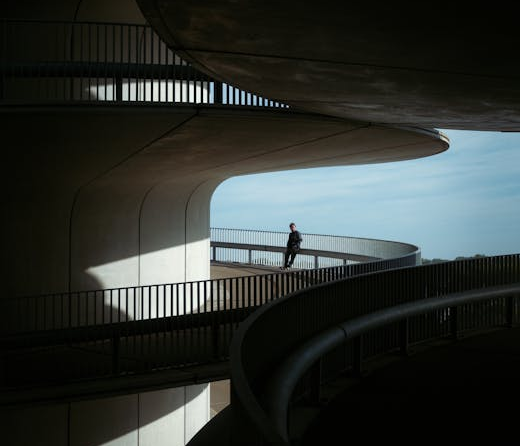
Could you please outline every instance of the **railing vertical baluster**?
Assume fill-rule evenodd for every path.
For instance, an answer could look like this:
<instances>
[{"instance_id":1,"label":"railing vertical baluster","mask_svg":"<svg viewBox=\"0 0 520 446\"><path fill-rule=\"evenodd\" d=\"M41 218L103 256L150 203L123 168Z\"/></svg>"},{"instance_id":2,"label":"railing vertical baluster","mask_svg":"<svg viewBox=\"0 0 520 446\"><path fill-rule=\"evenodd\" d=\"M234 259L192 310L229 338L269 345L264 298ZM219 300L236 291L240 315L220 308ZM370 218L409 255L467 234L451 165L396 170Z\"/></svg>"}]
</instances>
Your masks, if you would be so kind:
<instances>
[{"instance_id":1,"label":"railing vertical baluster","mask_svg":"<svg viewBox=\"0 0 520 446\"><path fill-rule=\"evenodd\" d=\"M450 337L454 340L458 339L459 333L458 334L459 329L458 320L458 308L459 307L455 306L449 308L450 312Z\"/></svg>"},{"instance_id":2,"label":"railing vertical baluster","mask_svg":"<svg viewBox=\"0 0 520 446\"><path fill-rule=\"evenodd\" d=\"M515 297L516 296L512 295L505 298L505 305L506 313L505 318L507 327L512 328L514 324L514 301Z\"/></svg>"},{"instance_id":3,"label":"railing vertical baluster","mask_svg":"<svg viewBox=\"0 0 520 446\"><path fill-rule=\"evenodd\" d=\"M100 26L97 22L95 25L96 44L95 47L95 51L96 55L95 59L96 65L95 63L96 70L95 68L96 90L96 98L98 101L100 100L99 95L99 85L100 75L99 71L100 59L100 53L99 42L100 38L99 31L99 26Z\"/></svg>"},{"instance_id":4,"label":"railing vertical baluster","mask_svg":"<svg viewBox=\"0 0 520 446\"><path fill-rule=\"evenodd\" d=\"M353 357L352 364L352 369L354 377L362 377L362 337L358 336L352 340L352 353Z\"/></svg>"},{"instance_id":5,"label":"railing vertical baluster","mask_svg":"<svg viewBox=\"0 0 520 446\"><path fill-rule=\"evenodd\" d=\"M409 353L409 319L407 318L402 320L399 324L399 346L401 354L407 356Z\"/></svg>"},{"instance_id":6,"label":"railing vertical baluster","mask_svg":"<svg viewBox=\"0 0 520 446\"><path fill-rule=\"evenodd\" d=\"M155 34L152 29L149 29L150 33L150 68L151 68L149 73L150 81L149 81L151 86L150 89L151 93L150 102L155 102L155 84L154 80L155 76L154 77L155 51Z\"/></svg>"},{"instance_id":7,"label":"railing vertical baluster","mask_svg":"<svg viewBox=\"0 0 520 446\"><path fill-rule=\"evenodd\" d=\"M132 32L132 26L125 25L127 32L127 40L126 44L127 50L127 65L124 79L126 80L127 88L127 101L132 101L132 80L131 71L132 57L131 52L132 44L131 40ZM123 43L124 41L124 37L123 26L121 25L121 59L121 63L123 66L124 58L124 47ZM123 101L123 95L121 99Z\"/></svg>"},{"instance_id":8,"label":"railing vertical baluster","mask_svg":"<svg viewBox=\"0 0 520 446\"><path fill-rule=\"evenodd\" d=\"M121 290L119 287L117 290L117 313L118 317L117 318L117 322L121 322Z\"/></svg>"},{"instance_id":9,"label":"railing vertical baluster","mask_svg":"<svg viewBox=\"0 0 520 446\"><path fill-rule=\"evenodd\" d=\"M88 291L83 294L85 301L85 314L83 318L82 317L82 321L84 321L84 325L88 326L89 324L89 293ZM81 322L80 325L82 325Z\"/></svg>"},{"instance_id":10,"label":"railing vertical baluster","mask_svg":"<svg viewBox=\"0 0 520 446\"><path fill-rule=\"evenodd\" d=\"M217 104L222 105L223 103L223 95L222 93L223 85L221 82L214 80L213 82L214 90L213 88L214 98L214 103Z\"/></svg>"},{"instance_id":11,"label":"railing vertical baluster","mask_svg":"<svg viewBox=\"0 0 520 446\"><path fill-rule=\"evenodd\" d=\"M109 321L111 325L113 322L113 291L111 288L109 291Z\"/></svg>"}]
</instances>

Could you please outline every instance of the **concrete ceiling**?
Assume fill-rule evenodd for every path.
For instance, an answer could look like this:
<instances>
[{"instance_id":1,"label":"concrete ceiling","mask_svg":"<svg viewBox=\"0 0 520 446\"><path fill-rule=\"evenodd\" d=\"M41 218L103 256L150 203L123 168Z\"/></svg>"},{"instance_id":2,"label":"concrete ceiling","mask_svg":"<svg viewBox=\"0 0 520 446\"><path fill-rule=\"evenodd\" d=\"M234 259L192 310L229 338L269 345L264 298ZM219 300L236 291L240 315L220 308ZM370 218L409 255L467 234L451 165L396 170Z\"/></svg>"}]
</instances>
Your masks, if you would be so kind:
<instances>
[{"instance_id":1,"label":"concrete ceiling","mask_svg":"<svg viewBox=\"0 0 520 446\"><path fill-rule=\"evenodd\" d=\"M229 0L137 0L144 15L165 41L202 70L235 86L284 102L295 108L361 121L451 129L520 131L520 64L515 52L520 42L516 13L485 3L460 4L440 1L431 4L395 2L380 3L327 0L318 2Z\"/></svg>"}]
</instances>

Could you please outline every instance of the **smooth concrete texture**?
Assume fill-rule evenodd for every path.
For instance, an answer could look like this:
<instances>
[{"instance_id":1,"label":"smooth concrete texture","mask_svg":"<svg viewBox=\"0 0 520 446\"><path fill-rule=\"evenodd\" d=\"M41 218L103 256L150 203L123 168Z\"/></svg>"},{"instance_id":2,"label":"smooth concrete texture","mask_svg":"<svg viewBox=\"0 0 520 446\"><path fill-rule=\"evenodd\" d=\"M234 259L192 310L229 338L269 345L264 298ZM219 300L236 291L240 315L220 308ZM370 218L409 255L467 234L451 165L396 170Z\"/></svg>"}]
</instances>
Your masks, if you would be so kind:
<instances>
[{"instance_id":1,"label":"smooth concrete texture","mask_svg":"<svg viewBox=\"0 0 520 446\"><path fill-rule=\"evenodd\" d=\"M87 268L135 257L138 234L132 233L134 241L129 256L122 237L138 227L131 214L138 218L140 203L145 188L151 186L153 179L143 186L128 184L128 177L114 175L112 182L106 180L112 171L145 147L159 135L170 130L193 114L193 110L180 114L148 113L135 114L130 110L119 113L101 108L68 110L57 107L53 109L37 108L31 111L8 108L1 110L2 122L0 126L5 137L3 146L10 151L4 155L5 213L11 217L2 221L7 234L11 235L6 242L6 251L12 255L3 272L6 295L34 295L82 288L93 289L122 285L128 286L138 283L137 266L127 276L131 276L130 282L123 283L109 271L106 279L89 278ZM119 255L108 258L101 253L89 264L89 253L81 259L82 251L93 251L96 238L104 251L114 252L118 249Z\"/></svg>"},{"instance_id":2,"label":"smooth concrete texture","mask_svg":"<svg viewBox=\"0 0 520 446\"><path fill-rule=\"evenodd\" d=\"M280 110L229 109L214 107L165 106L119 107L92 106L63 108L23 107L2 109L0 126L8 152L5 156L5 211L10 217L2 222L9 237L5 244L6 264L2 271L5 296L13 296L205 279L209 277L209 205L212 192L221 181L234 175L296 168L396 161L432 155L447 150L448 141L437 132L373 125L340 119Z\"/></svg>"},{"instance_id":3,"label":"smooth concrete texture","mask_svg":"<svg viewBox=\"0 0 520 446\"><path fill-rule=\"evenodd\" d=\"M42 107L11 107L0 110L0 129L4 139L4 211L7 218L2 221L4 234L10 234L4 244L2 275L4 297L209 279L209 214L211 195L220 182L234 175L305 167L394 161L432 155L448 149L448 141L438 132L380 126L282 110L227 109L215 107L163 106L120 107L115 106ZM154 410L147 428L141 432L134 420L139 404L137 396L80 403L71 405L71 444L134 445L139 437L160 446L165 426L174 430L173 438L187 442L210 418L209 384L202 389L185 389L188 401L161 416ZM59 427L48 435L59 436L64 422L57 415L51 422ZM158 392L156 399L163 402L171 396L167 390ZM20 422L34 424L36 420L28 412Z\"/></svg>"},{"instance_id":4,"label":"smooth concrete texture","mask_svg":"<svg viewBox=\"0 0 520 446\"><path fill-rule=\"evenodd\" d=\"M2 262L2 297L209 279L209 206L212 193L220 182L235 175L301 168L396 161L433 155L448 149L448 141L435 131L372 124L356 119L331 118L310 113L283 110L155 105L89 104L45 106L28 102L0 109L3 163L3 207L2 232L9 235L4 240ZM3 436L9 446L60 445L184 445L210 417L210 386L202 385L104 399L11 410L1 416ZM52 0L47 2L22 0L3 5L1 18L20 19L146 23L135 0ZM34 54L21 43L24 56L49 56L38 47ZM61 56L42 41L42 48L49 49L52 60L61 60ZM22 81L27 95L36 87L31 80Z\"/></svg>"},{"instance_id":5,"label":"smooth concrete texture","mask_svg":"<svg viewBox=\"0 0 520 446\"><path fill-rule=\"evenodd\" d=\"M137 0L145 17L163 39L173 48L203 71L228 83L304 110L364 121L451 129L520 131L520 64L510 51L520 45L516 16L505 8L491 8L485 3L459 4L441 1L425 6L403 2L373 3L332 0L305 2L290 1L208 0L194 2L189 0Z\"/></svg>"},{"instance_id":6,"label":"smooth concrete texture","mask_svg":"<svg viewBox=\"0 0 520 446\"><path fill-rule=\"evenodd\" d=\"M45 405L0 411L0 426L2 433L2 444L9 446L173 446L184 446L209 418L209 385L204 384L178 388L95 400L74 402L67 404Z\"/></svg>"}]
</instances>

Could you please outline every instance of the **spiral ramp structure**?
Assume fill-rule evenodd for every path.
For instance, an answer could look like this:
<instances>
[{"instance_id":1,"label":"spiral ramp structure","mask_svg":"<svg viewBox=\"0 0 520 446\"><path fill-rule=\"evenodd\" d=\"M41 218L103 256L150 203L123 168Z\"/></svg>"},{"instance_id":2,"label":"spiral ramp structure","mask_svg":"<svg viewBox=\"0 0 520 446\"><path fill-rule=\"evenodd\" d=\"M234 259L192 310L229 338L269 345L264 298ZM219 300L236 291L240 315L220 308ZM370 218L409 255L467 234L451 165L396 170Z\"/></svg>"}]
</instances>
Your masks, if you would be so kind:
<instances>
[{"instance_id":1,"label":"spiral ramp structure","mask_svg":"<svg viewBox=\"0 0 520 446\"><path fill-rule=\"evenodd\" d=\"M475 6L475 20L459 21L450 16L406 15L399 7L377 12L337 1L318 5L239 2L118 1L107 4L89 0L42 2L27 0L5 5L2 18L2 75L0 106L4 161L4 203L5 263L2 269L4 298L41 294L203 280L209 279L209 202L218 184L231 176L300 168L391 162L435 155L448 149L449 140L436 128L517 131L519 119L518 62L507 54L517 38L508 15L485 14ZM43 436L45 444L186 444L208 419L208 385L199 384L183 388L42 407L9 410L2 416L16 444L33 444L34 436ZM501 24L502 33L497 37L483 29L483 19Z\"/></svg>"}]
</instances>

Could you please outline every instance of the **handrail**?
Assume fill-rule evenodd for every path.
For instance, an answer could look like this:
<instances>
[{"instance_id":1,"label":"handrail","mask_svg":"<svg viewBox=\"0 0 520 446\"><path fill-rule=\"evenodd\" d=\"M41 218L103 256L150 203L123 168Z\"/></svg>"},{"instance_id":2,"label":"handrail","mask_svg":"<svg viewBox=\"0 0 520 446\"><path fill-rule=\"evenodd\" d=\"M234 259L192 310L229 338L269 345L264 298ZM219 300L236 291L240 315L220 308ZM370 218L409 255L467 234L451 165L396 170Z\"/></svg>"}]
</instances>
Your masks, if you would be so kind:
<instances>
[{"instance_id":1,"label":"handrail","mask_svg":"<svg viewBox=\"0 0 520 446\"><path fill-rule=\"evenodd\" d=\"M420 250L415 246L403 243L335 236L331 244L327 235L305 234L305 243L313 247L348 249L357 253L314 249L303 249L295 265L306 270L300 271L269 273L255 276L249 275L241 277L176 283L166 283L135 286L53 293L31 296L8 297L0 299L0 309L5 314L11 314L10 319L0 326L0 333L25 332L112 323L172 316L180 312L212 311L222 309L221 296L226 296L231 300L238 300L237 290L240 286L248 290L253 282L262 283L265 296L258 295L256 287L245 302L241 302L240 306L269 301L288 293L321 282L384 269L416 265ZM210 246L213 253L212 260L224 257L215 255L215 250L221 248L241 251L276 252L281 259L263 259L265 264L275 267L280 266L286 237L285 233L217 228L212 228ZM257 235L272 242L281 242L281 246L266 246L218 241L236 235L237 231L241 234L236 237L242 241L255 240ZM340 260L341 265L325 266L319 264L327 259ZM300 258L310 255L316 258L310 265L305 265ZM235 263L240 260L240 256L227 257L227 261ZM374 257L365 253L387 254L383 259ZM259 263L249 255L248 263ZM184 303L177 301L184 298L188 300Z\"/></svg>"},{"instance_id":2,"label":"handrail","mask_svg":"<svg viewBox=\"0 0 520 446\"><path fill-rule=\"evenodd\" d=\"M326 235L307 233L303 233L303 239L302 248L294 263L294 268L314 268L338 266L356 262L367 262L383 259L402 259L400 266L407 266L420 264L421 252L417 246L407 243L393 241L334 235ZM211 260L216 262L241 263L281 266L283 262L283 255L287 239L287 233L283 232L222 228L211 228Z\"/></svg>"},{"instance_id":3,"label":"handrail","mask_svg":"<svg viewBox=\"0 0 520 446\"><path fill-rule=\"evenodd\" d=\"M405 320L411 317L432 312L436 310L452 308L467 304L520 294L520 283L510 285L498 286L451 294L443 297L424 299L394 306L346 321L331 328L304 342L287 357L277 368L271 376L265 391L266 412L277 433L285 442L289 442L287 424L288 408L291 396L298 382L307 370L320 358L337 347L377 328ZM406 340L400 341L406 343Z\"/></svg>"},{"instance_id":4,"label":"handrail","mask_svg":"<svg viewBox=\"0 0 520 446\"><path fill-rule=\"evenodd\" d=\"M369 262L383 259L376 257L357 254L344 253L338 252L303 248L299 250L298 255L302 256L310 256L314 257L314 267L319 269L319 258L337 259L342 260L346 266L348 260L358 262ZM286 249L285 247L265 245L260 245L239 243L221 242L214 241L210 243L214 253L217 248L236 249L248 251L248 263L252 264L252 251L258 251L280 253L284 253ZM217 257L215 252L212 257L213 259Z\"/></svg>"},{"instance_id":5,"label":"handrail","mask_svg":"<svg viewBox=\"0 0 520 446\"><path fill-rule=\"evenodd\" d=\"M238 445L246 438L262 444L284 444L286 400L291 397L283 392L292 392L298 382L298 393L292 395L293 400L348 369L359 370L361 360L398 349L406 350L408 344L450 336L462 331L483 329L499 325L511 326L520 315L520 298L495 296L520 295L520 254L468 259L382 271L321 284L291 294L261 307L241 324L233 339L230 350L232 398L231 403L234 407L235 421L232 429ZM371 331L365 341L342 347L324 355L335 342L358 333L360 321L385 324L384 328ZM274 379L272 374L288 357L295 361L298 372L285 374L282 368ZM428 317L411 316L407 313L416 301L423 302L420 307L428 309ZM302 370L318 358L320 362L318 378L313 378L311 370L300 380ZM395 310L391 317L407 317L407 326L395 326L385 311L393 306ZM268 400L278 391L282 392L280 399ZM312 349L299 348L308 341ZM467 305L463 305L468 298L476 300ZM461 303L454 308L455 297Z\"/></svg>"},{"instance_id":6,"label":"handrail","mask_svg":"<svg viewBox=\"0 0 520 446\"><path fill-rule=\"evenodd\" d=\"M129 376L147 374L158 370L178 370L199 368L199 379L210 379L215 376L215 367L222 373L223 368L217 366L229 361L229 348L232 337L242 322L251 314L263 305L293 292L316 284L334 281L342 278L390 268L415 265L416 259L414 255L318 269L302 269L257 275L172 284L149 285L101 290L70 292L39 296L0 298L0 347L9 354L5 366L15 374L5 374L0 385L16 388L20 384L16 372L18 357L23 358L36 348L61 345L65 348L79 347L83 350L101 350L106 361L94 369L83 371L78 369L67 378L71 383L87 379L100 381L108 377L124 376L128 378L121 386L129 386ZM185 382L186 376L181 373L169 378L171 386ZM40 386L57 378L38 372L37 377ZM23 397L12 394L5 402Z\"/></svg>"}]
</instances>

